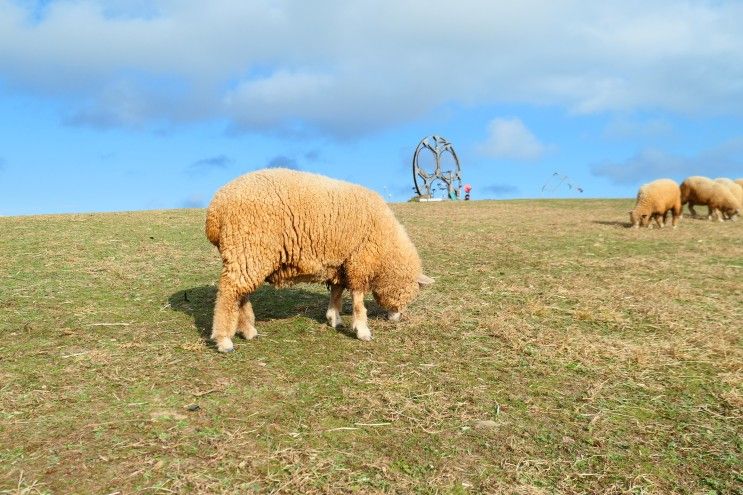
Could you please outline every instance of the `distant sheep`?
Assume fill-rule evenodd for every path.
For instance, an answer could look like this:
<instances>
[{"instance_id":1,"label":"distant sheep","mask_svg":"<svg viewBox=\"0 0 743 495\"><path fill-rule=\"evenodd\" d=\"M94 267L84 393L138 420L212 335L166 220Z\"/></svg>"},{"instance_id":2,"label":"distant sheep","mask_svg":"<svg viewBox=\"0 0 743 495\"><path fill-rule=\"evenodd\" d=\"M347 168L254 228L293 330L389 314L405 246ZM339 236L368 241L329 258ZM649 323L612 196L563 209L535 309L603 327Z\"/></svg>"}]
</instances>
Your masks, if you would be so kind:
<instances>
[{"instance_id":1,"label":"distant sheep","mask_svg":"<svg viewBox=\"0 0 743 495\"><path fill-rule=\"evenodd\" d=\"M728 178L716 178L714 182L721 184L729 190L737 200L739 205L743 205L743 185L739 184L732 180Z\"/></svg>"},{"instance_id":2,"label":"distant sheep","mask_svg":"<svg viewBox=\"0 0 743 495\"><path fill-rule=\"evenodd\" d=\"M371 340L364 303L365 292L371 291L377 302L386 309L391 320L398 321L401 312L414 298L422 286L430 284L434 281L422 273L421 262L415 247L381 196L363 187L318 175L285 169L266 169L241 176L221 188L215 195L207 210L206 237L219 249L223 265L214 312L212 338L221 352L233 351L232 337L237 332L249 340L257 335L254 314L248 296L265 281L280 287L299 282L326 282L332 291L326 317L334 329L340 322L341 300L344 289L351 291L353 303L353 329L360 340Z\"/></svg>"},{"instance_id":3,"label":"distant sheep","mask_svg":"<svg viewBox=\"0 0 743 495\"><path fill-rule=\"evenodd\" d=\"M709 210L708 218L712 219L715 215L719 221L723 221L723 214L731 217L735 216L741 208L740 204L730 191L723 185L708 178L700 176L693 176L684 180L681 185L681 199L682 205L688 203L690 212L695 216L697 216L694 205L707 205Z\"/></svg>"},{"instance_id":4,"label":"distant sheep","mask_svg":"<svg viewBox=\"0 0 743 495\"><path fill-rule=\"evenodd\" d=\"M655 220L659 228L666 224L666 217L668 212L672 211L672 224L674 228L677 226L681 213L681 194L678 184L674 181L670 179L659 179L652 182L642 185L638 191L635 208L629 212L632 227L636 228L640 226L645 227L650 227L651 220ZM659 221L662 216L663 224Z\"/></svg>"}]
</instances>

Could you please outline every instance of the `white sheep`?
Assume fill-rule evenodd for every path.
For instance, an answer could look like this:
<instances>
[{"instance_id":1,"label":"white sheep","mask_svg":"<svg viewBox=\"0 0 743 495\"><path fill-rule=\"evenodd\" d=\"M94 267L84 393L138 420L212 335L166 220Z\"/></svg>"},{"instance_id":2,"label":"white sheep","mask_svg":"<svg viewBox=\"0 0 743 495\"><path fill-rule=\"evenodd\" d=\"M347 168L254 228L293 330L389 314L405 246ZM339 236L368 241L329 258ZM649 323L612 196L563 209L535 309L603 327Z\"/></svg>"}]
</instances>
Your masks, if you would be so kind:
<instances>
[{"instance_id":1,"label":"white sheep","mask_svg":"<svg viewBox=\"0 0 743 495\"><path fill-rule=\"evenodd\" d=\"M743 205L743 185L739 184L732 180L728 178L716 178L714 182L721 184L729 190L737 200L739 205Z\"/></svg>"},{"instance_id":2,"label":"white sheep","mask_svg":"<svg viewBox=\"0 0 743 495\"><path fill-rule=\"evenodd\" d=\"M331 299L326 315L330 325L335 328L340 321L341 299L344 289L351 291L353 303L353 329L360 340L371 340L364 303L365 292L371 291L377 302L386 309L391 320L398 321L401 312L416 296L420 287L434 282L422 273L421 262L415 247L381 196L363 187L318 175L285 169L265 169L241 176L221 188L215 195L207 210L206 236L219 250L223 263L213 320L212 337L221 353L233 351L232 337L237 332L249 340L257 335L254 314L248 296L265 282L280 286L301 282L325 282L331 287Z\"/></svg>"},{"instance_id":3,"label":"white sheep","mask_svg":"<svg viewBox=\"0 0 743 495\"><path fill-rule=\"evenodd\" d=\"M659 179L643 185L639 188L634 209L629 212L631 225L635 228L642 226L650 227L651 220L655 220L659 228L666 224L667 214L670 210L672 213L672 226L676 228L681 215L681 198L679 186L676 182L670 179ZM659 221L662 216L663 224Z\"/></svg>"},{"instance_id":4,"label":"white sheep","mask_svg":"<svg viewBox=\"0 0 743 495\"><path fill-rule=\"evenodd\" d=\"M719 221L723 221L723 214L732 217L737 214L741 207L739 202L725 186L706 177L698 176L692 176L684 180L681 185L681 199L682 205L688 203L690 212L695 216L697 215L693 205L707 205L709 210L708 217L711 220L715 215Z\"/></svg>"}]
</instances>

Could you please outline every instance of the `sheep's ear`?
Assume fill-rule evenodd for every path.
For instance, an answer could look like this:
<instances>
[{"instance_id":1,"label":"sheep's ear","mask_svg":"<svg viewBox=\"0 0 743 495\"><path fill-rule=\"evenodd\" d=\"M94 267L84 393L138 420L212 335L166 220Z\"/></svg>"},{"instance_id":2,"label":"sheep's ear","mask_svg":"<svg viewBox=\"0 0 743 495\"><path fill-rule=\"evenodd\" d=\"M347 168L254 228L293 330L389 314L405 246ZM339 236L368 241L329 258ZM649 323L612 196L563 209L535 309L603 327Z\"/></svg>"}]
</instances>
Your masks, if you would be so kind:
<instances>
[{"instance_id":1,"label":"sheep's ear","mask_svg":"<svg viewBox=\"0 0 743 495\"><path fill-rule=\"evenodd\" d=\"M420 287L425 287L434 283L434 279L427 276L423 274L421 274L417 277L417 281Z\"/></svg>"}]
</instances>

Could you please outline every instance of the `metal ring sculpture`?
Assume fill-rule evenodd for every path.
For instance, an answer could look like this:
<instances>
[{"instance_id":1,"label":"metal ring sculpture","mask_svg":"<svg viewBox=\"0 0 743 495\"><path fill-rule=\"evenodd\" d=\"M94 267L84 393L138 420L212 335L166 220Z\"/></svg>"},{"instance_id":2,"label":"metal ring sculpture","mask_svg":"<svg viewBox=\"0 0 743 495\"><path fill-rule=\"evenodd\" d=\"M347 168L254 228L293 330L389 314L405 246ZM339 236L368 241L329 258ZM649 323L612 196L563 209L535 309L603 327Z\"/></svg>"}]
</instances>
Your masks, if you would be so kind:
<instances>
[{"instance_id":1,"label":"metal ring sculpture","mask_svg":"<svg viewBox=\"0 0 743 495\"><path fill-rule=\"evenodd\" d=\"M447 195L448 199L459 199L461 195L461 174L460 163L456 153L450 142L441 136L432 135L421 140L416 149L413 158L413 178L416 192L420 196L432 197L432 186L437 181L441 181L446 185ZM435 169L430 173L422 168L419 163L419 156L422 150L428 150L433 154L435 162ZM453 158L455 166L455 170L442 171L441 166L441 157L446 153L450 153Z\"/></svg>"}]
</instances>

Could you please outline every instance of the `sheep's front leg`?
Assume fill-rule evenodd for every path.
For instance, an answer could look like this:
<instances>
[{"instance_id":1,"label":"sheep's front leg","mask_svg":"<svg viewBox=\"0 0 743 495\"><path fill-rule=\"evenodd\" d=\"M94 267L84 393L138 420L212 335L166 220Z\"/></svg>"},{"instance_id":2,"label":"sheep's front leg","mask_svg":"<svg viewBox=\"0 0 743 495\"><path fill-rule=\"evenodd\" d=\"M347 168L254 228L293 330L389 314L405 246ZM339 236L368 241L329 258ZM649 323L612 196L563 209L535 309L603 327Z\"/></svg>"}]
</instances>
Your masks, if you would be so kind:
<instances>
[{"instance_id":1,"label":"sheep's front leg","mask_svg":"<svg viewBox=\"0 0 743 495\"><path fill-rule=\"evenodd\" d=\"M665 223L665 213L664 215L659 214L655 214L654 217L654 219L658 228L663 228L663 227ZM663 216L663 223L661 223L661 217Z\"/></svg>"},{"instance_id":2,"label":"sheep's front leg","mask_svg":"<svg viewBox=\"0 0 743 495\"><path fill-rule=\"evenodd\" d=\"M688 208L690 212L693 217L697 217L697 214L694 208L694 203L690 202L688 204Z\"/></svg>"},{"instance_id":3,"label":"sheep's front leg","mask_svg":"<svg viewBox=\"0 0 743 495\"><path fill-rule=\"evenodd\" d=\"M715 217L716 217L718 222L723 222L723 214L721 210L716 208L712 208L710 212L709 219L712 220L714 216Z\"/></svg>"},{"instance_id":4,"label":"sheep's front leg","mask_svg":"<svg viewBox=\"0 0 743 495\"><path fill-rule=\"evenodd\" d=\"M364 291L352 291L353 309L353 330L356 331L357 338L364 341L368 341L372 339L371 332L367 324L367 312L364 303Z\"/></svg>"},{"instance_id":5,"label":"sheep's front leg","mask_svg":"<svg viewBox=\"0 0 743 495\"><path fill-rule=\"evenodd\" d=\"M669 214L673 211L670 209L663 214L663 225L664 227L668 226L669 222L668 220ZM674 218L673 215L672 218Z\"/></svg>"},{"instance_id":6,"label":"sheep's front leg","mask_svg":"<svg viewBox=\"0 0 743 495\"><path fill-rule=\"evenodd\" d=\"M244 295L242 299L240 307L237 328L237 333L241 335L246 339L250 340L257 336L257 331L255 327L255 317L250 300L248 295Z\"/></svg>"},{"instance_id":7,"label":"sheep's front leg","mask_svg":"<svg viewBox=\"0 0 743 495\"><path fill-rule=\"evenodd\" d=\"M216 343L217 347L220 352L230 352L234 351L232 339L237 329L240 298L236 289L231 284L225 283L224 278L220 284L216 300L213 319L211 339Z\"/></svg>"},{"instance_id":8,"label":"sheep's front leg","mask_svg":"<svg viewBox=\"0 0 743 495\"><path fill-rule=\"evenodd\" d=\"M331 287L331 294L328 309L326 313L326 317L329 325L333 328L336 328L341 321L342 295L344 290L342 286L333 284Z\"/></svg>"}]
</instances>

